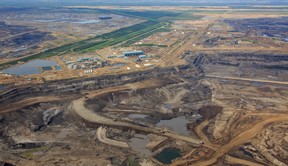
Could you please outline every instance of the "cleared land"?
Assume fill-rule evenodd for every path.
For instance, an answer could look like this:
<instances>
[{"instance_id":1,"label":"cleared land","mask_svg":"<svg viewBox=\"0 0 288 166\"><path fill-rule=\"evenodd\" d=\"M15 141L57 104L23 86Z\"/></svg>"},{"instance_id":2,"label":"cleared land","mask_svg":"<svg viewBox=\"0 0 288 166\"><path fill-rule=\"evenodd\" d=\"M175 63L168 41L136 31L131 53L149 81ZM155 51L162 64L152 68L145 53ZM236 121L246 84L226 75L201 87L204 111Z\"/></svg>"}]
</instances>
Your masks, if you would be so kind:
<instances>
[{"instance_id":1,"label":"cleared land","mask_svg":"<svg viewBox=\"0 0 288 166\"><path fill-rule=\"evenodd\" d=\"M25 165L32 162L49 165L57 163L65 165L91 165L96 163L100 165L136 165L141 163L160 164L154 157L167 148L178 148L182 156L173 160L171 165L183 166L192 165L288 165L288 118L287 114L288 104L288 76L287 69L288 61L286 36L287 16L286 7L250 7L107 7L77 7L73 9L88 12L97 8L98 12L125 18L146 21L108 33L77 42L59 48L59 50L43 52L43 57L50 56L63 67L63 71L51 71L33 76L14 77L3 76L4 83L26 81L18 87L10 86L11 90L1 94L0 134L6 139L0 142L0 151L6 151L1 159L8 163ZM142 50L148 56L142 59L137 57L122 57L122 52L130 50ZM27 85L29 77L44 81L31 86ZM93 69L92 73L87 74L87 70L96 63L109 63ZM77 64L79 68L74 70L68 68L67 61ZM76 62L86 58L97 59L93 61ZM128 150L130 143L136 146ZM10 158L15 158L16 162L12 162ZM24 158L21 162L17 156Z\"/></svg>"},{"instance_id":2,"label":"cleared land","mask_svg":"<svg viewBox=\"0 0 288 166\"><path fill-rule=\"evenodd\" d=\"M81 52L90 52L103 48L117 44L135 37L143 35L143 33L147 33L150 31L154 31L155 28L163 27L162 23L160 23L156 21L148 21L143 23L119 30L106 34L98 36L88 39L81 41L75 43L69 44L52 49L45 51L41 53L19 59L1 64L0 67L4 67L6 65L10 65L17 64L19 60L20 61L26 61L31 60L37 58L45 58L53 56L61 55L62 54L66 54L72 51Z\"/></svg>"}]
</instances>

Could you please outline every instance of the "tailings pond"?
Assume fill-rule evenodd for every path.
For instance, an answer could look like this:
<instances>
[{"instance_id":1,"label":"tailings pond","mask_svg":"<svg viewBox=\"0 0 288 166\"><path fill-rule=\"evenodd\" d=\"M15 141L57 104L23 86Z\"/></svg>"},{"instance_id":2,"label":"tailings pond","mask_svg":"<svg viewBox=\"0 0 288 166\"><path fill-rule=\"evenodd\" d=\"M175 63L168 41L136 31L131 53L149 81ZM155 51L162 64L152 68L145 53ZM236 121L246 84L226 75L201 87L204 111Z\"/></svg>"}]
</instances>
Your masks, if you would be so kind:
<instances>
[{"instance_id":1,"label":"tailings pond","mask_svg":"<svg viewBox=\"0 0 288 166\"><path fill-rule=\"evenodd\" d=\"M181 150L177 148L166 148L154 157L156 159L160 162L164 164L171 164L172 162L172 160L176 159L182 156L181 154Z\"/></svg>"},{"instance_id":2,"label":"tailings pond","mask_svg":"<svg viewBox=\"0 0 288 166\"><path fill-rule=\"evenodd\" d=\"M16 66L3 70L1 71L4 73L5 73L13 75L27 75L36 74L40 74L41 72L40 68L42 67L51 66L56 66L57 64L57 62L50 60L32 60L34 61L27 62L27 63Z\"/></svg>"},{"instance_id":3,"label":"tailings pond","mask_svg":"<svg viewBox=\"0 0 288 166\"><path fill-rule=\"evenodd\" d=\"M188 130L187 129L186 125L190 122L184 117L176 117L178 118L173 118L169 120L162 120L158 123L156 125L157 127L166 128L167 128L173 131L182 135L188 135L192 134L192 132Z\"/></svg>"}]
</instances>

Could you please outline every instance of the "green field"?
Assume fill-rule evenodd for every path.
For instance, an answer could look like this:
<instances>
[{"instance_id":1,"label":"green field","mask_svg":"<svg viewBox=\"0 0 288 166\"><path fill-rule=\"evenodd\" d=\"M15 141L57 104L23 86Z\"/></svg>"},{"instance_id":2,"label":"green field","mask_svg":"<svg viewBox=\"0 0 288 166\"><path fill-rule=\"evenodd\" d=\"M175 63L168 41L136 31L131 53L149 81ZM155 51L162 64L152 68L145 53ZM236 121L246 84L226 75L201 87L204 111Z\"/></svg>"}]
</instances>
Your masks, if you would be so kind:
<instances>
[{"instance_id":1,"label":"green field","mask_svg":"<svg viewBox=\"0 0 288 166\"><path fill-rule=\"evenodd\" d=\"M153 44L147 43L149 44L138 44L134 46L138 46L149 47L163 47L161 48L169 47L167 45L163 45Z\"/></svg>"},{"instance_id":2,"label":"green field","mask_svg":"<svg viewBox=\"0 0 288 166\"><path fill-rule=\"evenodd\" d=\"M170 29L166 28L160 28L149 32L148 33L137 36L137 37L127 41L122 45L125 47L127 47L141 40L153 35L153 34L161 32L167 32L171 31ZM137 46L139 46L138 44ZM147 44L146 46L148 46Z\"/></svg>"},{"instance_id":3,"label":"green field","mask_svg":"<svg viewBox=\"0 0 288 166\"><path fill-rule=\"evenodd\" d=\"M176 17L181 14L180 13L164 11L142 11L126 10L110 10L110 12L112 12L123 15L136 17L141 18L143 18L153 20L159 20L160 18L167 17Z\"/></svg>"},{"instance_id":4,"label":"green field","mask_svg":"<svg viewBox=\"0 0 288 166\"><path fill-rule=\"evenodd\" d=\"M68 44L55 48L44 51L30 56L21 58L13 61L1 64L0 68L3 68L8 65L12 65L16 64L20 61L27 61L38 58L44 58L61 55L73 52L83 53L92 52L96 50L111 46L118 44L122 46L128 46L137 42L154 34L158 32L165 32L170 30L170 23L169 19L173 18L176 19L193 19L193 15L179 12L157 11L143 11L121 10L106 10L101 9L94 11L100 13L111 13L140 18L147 20L147 21L134 25L111 32L106 34L100 35L84 40ZM195 16L195 20L199 18L198 16Z\"/></svg>"},{"instance_id":5,"label":"green field","mask_svg":"<svg viewBox=\"0 0 288 166\"><path fill-rule=\"evenodd\" d=\"M223 13L227 11L218 11L198 10L178 11L143 11L123 10L101 10L101 12L108 12L112 13L126 16L131 17L135 17L145 19L161 21L165 21L184 20L196 20L201 18L203 17L195 14L199 13L203 13L202 14L206 13L210 13L214 12L215 14L218 13Z\"/></svg>"},{"instance_id":6,"label":"green field","mask_svg":"<svg viewBox=\"0 0 288 166\"><path fill-rule=\"evenodd\" d=\"M146 21L146 22L129 27L118 30L108 34L106 34L99 36L101 38L107 40L107 41L98 45L96 45L87 49L83 50L83 52L90 52L94 51L98 49L104 48L108 46L112 46L128 40L132 38L138 38L136 37L143 35L141 34L147 33L161 27L165 25L163 22L153 21Z\"/></svg>"},{"instance_id":7,"label":"green field","mask_svg":"<svg viewBox=\"0 0 288 166\"><path fill-rule=\"evenodd\" d=\"M46 58L48 57L60 55L71 52L80 52L78 53L90 52L103 48L117 44L125 41L129 39L150 31L160 27L164 26L164 22L152 21L148 21L128 27L117 30L110 33L105 34L101 35L74 43L68 44L52 49L35 54L31 56L22 58L18 60L13 61L6 63L0 65L0 67L3 67L7 65L13 65L18 63L18 61L28 61L37 58Z\"/></svg>"}]
</instances>

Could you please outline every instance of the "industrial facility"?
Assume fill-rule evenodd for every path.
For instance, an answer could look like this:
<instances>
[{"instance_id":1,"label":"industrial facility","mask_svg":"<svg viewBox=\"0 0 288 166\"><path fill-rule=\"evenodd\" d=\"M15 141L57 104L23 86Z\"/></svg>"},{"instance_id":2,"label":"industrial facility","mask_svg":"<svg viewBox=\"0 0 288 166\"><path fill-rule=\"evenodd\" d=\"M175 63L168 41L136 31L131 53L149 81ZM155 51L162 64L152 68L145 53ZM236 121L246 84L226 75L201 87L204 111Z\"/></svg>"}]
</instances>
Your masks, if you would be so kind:
<instances>
[{"instance_id":1,"label":"industrial facility","mask_svg":"<svg viewBox=\"0 0 288 166\"><path fill-rule=\"evenodd\" d=\"M68 61L63 58L62 61L67 65L68 69L74 69L72 70L79 69L94 69L109 65L108 64L108 62L104 60L94 57L82 57L77 59Z\"/></svg>"},{"instance_id":2,"label":"industrial facility","mask_svg":"<svg viewBox=\"0 0 288 166\"><path fill-rule=\"evenodd\" d=\"M142 51L140 50L139 50L135 51L126 51L122 53L124 56L138 56L146 54Z\"/></svg>"}]
</instances>

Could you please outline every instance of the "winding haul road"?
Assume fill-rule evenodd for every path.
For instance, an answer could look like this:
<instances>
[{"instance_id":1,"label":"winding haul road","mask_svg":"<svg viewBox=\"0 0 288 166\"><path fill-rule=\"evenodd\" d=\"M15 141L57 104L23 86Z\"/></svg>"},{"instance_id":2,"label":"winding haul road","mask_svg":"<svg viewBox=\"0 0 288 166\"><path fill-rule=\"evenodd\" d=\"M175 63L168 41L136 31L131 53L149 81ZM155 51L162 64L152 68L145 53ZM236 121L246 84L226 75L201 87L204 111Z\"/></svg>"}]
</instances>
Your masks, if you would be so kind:
<instances>
[{"instance_id":1,"label":"winding haul road","mask_svg":"<svg viewBox=\"0 0 288 166\"><path fill-rule=\"evenodd\" d=\"M263 166L263 164L261 164L253 162L247 160L241 159L226 155L225 158L225 160L229 163L234 164L238 164L250 166Z\"/></svg>"},{"instance_id":2,"label":"winding haul road","mask_svg":"<svg viewBox=\"0 0 288 166\"><path fill-rule=\"evenodd\" d=\"M247 142L251 139L258 135L264 129L266 125L271 123L284 121L288 121L288 115L286 114L276 114L270 113L272 114L266 114L261 116L261 114L257 115L263 118L263 120L261 120L250 128L246 130L239 134L235 137L229 142L225 145L215 145L210 142L202 131L201 129L203 129L206 123L204 120L205 124L197 130L196 131L202 140L202 136L205 136L202 141L205 143L205 147L216 150L214 154L210 159L206 159L202 161L196 162L198 163L193 164L193 166L206 166L211 165L217 162L220 157L225 156L225 154L229 152L232 148L239 146ZM181 165L185 164L186 161L181 161L173 163L173 165ZM230 158L229 161L233 161L233 158ZM249 114L245 115L249 117ZM241 160L237 160L238 162ZM243 160L240 161L243 162Z\"/></svg>"},{"instance_id":3,"label":"winding haul road","mask_svg":"<svg viewBox=\"0 0 288 166\"><path fill-rule=\"evenodd\" d=\"M154 80L150 80L129 84L102 89L90 92L84 97L76 99L75 100L75 96L69 98L74 98L69 107L70 109L74 111L82 118L87 121L91 123L99 124L105 126L114 126L128 128L149 133L165 136L177 140L181 140L192 144L197 147L201 146L201 140L190 137L184 136L179 135L171 131L166 131L163 133L160 128L152 128L141 126L134 124L122 121L116 121L110 118L104 117L85 107L86 101L95 97L118 91L138 89L157 87L161 86L162 82L156 79ZM200 126L201 127L196 128L196 132L205 144L203 146L208 148L214 150L215 152L211 158L194 163L193 166L204 166L213 164L217 162L220 157L226 156L225 159L230 162L246 163L250 163L249 161L245 161L241 159L230 158L225 155L228 152L233 148L241 145L247 142L261 132L265 127L267 125L271 123L284 121L288 121L288 114L280 114L266 113L262 114L250 113L245 116L256 115L262 118L262 119L248 129L243 131L232 139L231 141L224 145L220 145L212 144L207 137L202 131L208 122L204 121ZM28 99L20 101L12 106L8 105L1 107L1 112L7 112L15 110L27 105L43 102L61 100L65 98L47 96L43 96ZM102 128L97 130L97 136L100 141L107 144L120 147L127 148L127 144L124 142L120 142L113 140L108 139L106 136L106 130ZM185 164L186 161L181 160L176 162L172 165L178 165Z\"/></svg>"},{"instance_id":4,"label":"winding haul road","mask_svg":"<svg viewBox=\"0 0 288 166\"><path fill-rule=\"evenodd\" d=\"M192 144L197 147L200 146L202 141L198 139L190 137L179 135L171 131L169 131L161 132L161 128L151 128L137 125L126 122L120 121L116 121L110 118L105 117L98 114L89 109L84 106L85 102L91 98L118 91L128 90L135 89L139 89L155 87L160 86L158 85L162 82L159 80L149 80L147 81L139 82L125 85L102 89L91 92L85 97L72 101L70 105L70 109L77 113L80 117L89 122L106 126L112 126L128 128L147 133L151 133L168 137L177 140L181 140Z\"/></svg>"},{"instance_id":5,"label":"winding haul road","mask_svg":"<svg viewBox=\"0 0 288 166\"><path fill-rule=\"evenodd\" d=\"M123 148L129 148L129 147L128 143L114 140L107 138L106 133L107 133L107 129L102 127L102 126L98 128L97 131L96 136L97 134L97 139L101 142L105 144L112 145L110 146L115 146Z\"/></svg>"}]
</instances>

